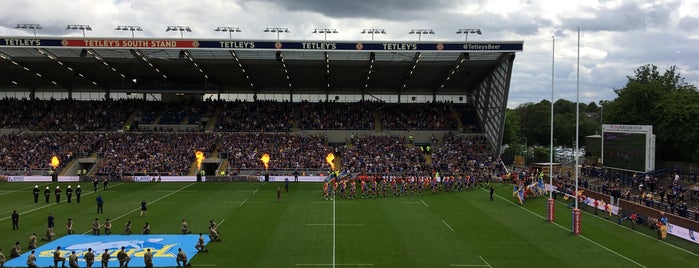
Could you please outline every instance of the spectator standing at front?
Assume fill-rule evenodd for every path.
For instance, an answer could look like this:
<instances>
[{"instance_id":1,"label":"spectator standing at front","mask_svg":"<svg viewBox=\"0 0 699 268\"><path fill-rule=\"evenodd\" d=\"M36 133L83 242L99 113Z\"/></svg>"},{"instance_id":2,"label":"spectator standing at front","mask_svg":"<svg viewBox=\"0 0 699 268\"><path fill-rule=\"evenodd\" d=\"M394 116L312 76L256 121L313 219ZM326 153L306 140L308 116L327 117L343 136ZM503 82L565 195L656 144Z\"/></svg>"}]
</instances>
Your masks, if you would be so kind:
<instances>
[{"instance_id":1,"label":"spectator standing at front","mask_svg":"<svg viewBox=\"0 0 699 268\"><path fill-rule=\"evenodd\" d=\"M28 244L28 249L31 250L36 249L37 247L37 238L36 233L34 233L31 235L30 236Z\"/></svg>"},{"instance_id":2,"label":"spectator standing at front","mask_svg":"<svg viewBox=\"0 0 699 268\"><path fill-rule=\"evenodd\" d=\"M92 224L92 231L93 235L99 235L100 233L100 227L101 225L98 218L95 218L95 219Z\"/></svg>"},{"instance_id":3,"label":"spectator standing at front","mask_svg":"<svg viewBox=\"0 0 699 268\"><path fill-rule=\"evenodd\" d=\"M69 262L69 266L72 268L77 268L79 267L78 262L78 258L75 252L76 251L72 251L68 258Z\"/></svg>"},{"instance_id":4,"label":"spectator standing at front","mask_svg":"<svg viewBox=\"0 0 699 268\"><path fill-rule=\"evenodd\" d=\"M54 250L53 256L53 260L54 266L52 267L58 267L58 263L61 262L61 267L65 267L65 257L62 257L61 248L59 245L55 251Z\"/></svg>"},{"instance_id":5,"label":"spectator standing at front","mask_svg":"<svg viewBox=\"0 0 699 268\"><path fill-rule=\"evenodd\" d=\"M54 232L55 222L55 217L51 214L53 213L49 213L49 217L48 215L47 220L48 229L52 232Z\"/></svg>"},{"instance_id":6,"label":"spectator standing at front","mask_svg":"<svg viewBox=\"0 0 699 268\"><path fill-rule=\"evenodd\" d=\"M151 230L150 224L149 223L145 223L145 224L143 228L142 233L143 235L147 235L150 234Z\"/></svg>"},{"instance_id":7,"label":"spectator standing at front","mask_svg":"<svg viewBox=\"0 0 699 268\"><path fill-rule=\"evenodd\" d=\"M187 261L188 259L186 254L180 247L178 250L177 258L176 256L177 267L191 267L191 263L190 265ZM181 262L181 266L180 264Z\"/></svg>"},{"instance_id":8,"label":"spectator standing at front","mask_svg":"<svg viewBox=\"0 0 699 268\"><path fill-rule=\"evenodd\" d=\"M75 191L76 197L77 204L78 203L80 203L80 201L82 190L80 187L80 185L77 185L77 187Z\"/></svg>"},{"instance_id":9,"label":"spectator standing at front","mask_svg":"<svg viewBox=\"0 0 699 268\"><path fill-rule=\"evenodd\" d=\"M141 205L141 209L140 216L142 217L147 215L147 204L145 200L142 200Z\"/></svg>"},{"instance_id":10,"label":"spectator standing at front","mask_svg":"<svg viewBox=\"0 0 699 268\"><path fill-rule=\"evenodd\" d=\"M15 209L11 215L12 221L12 226L13 230L17 230L19 229L18 225L19 221L19 215Z\"/></svg>"},{"instance_id":11,"label":"spectator standing at front","mask_svg":"<svg viewBox=\"0 0 699 268\"><path fill-rule=\"evenodd\" d=\"M105 249L104 251L105 252L101 254L101 260L102 268L107 268L109 260L111 257L109 253L109 249Z\"/></svg>"},{"instance_id":12,"label":"spectator standing at front","mask_svg":"<svg viewBox=\"0 0 699 268\"><path fill-rule=\"evenodd\" d=\"M144 257L144 263L146 268L153 268L153 256L150 248L145 249L147 250L145 254L144 252L143 259Z\"/></svg>"},{"instance_id":13,"label":"spectator standing at front","mask_svg":"<svg viewBox=\"0 0 699 268\"><path fill-rule=\"evenodd\" d=\"M36 251L32 250L30 255L28 256L27 260L27 264L29 268L38 268L37 264L36 263L36 259L35 252Z\"/></svg>"},{"instance_id":14,"label":"spectator standing at front","mask_svg":"<svg viewBox=\"0 0 699 268\"><path fill-rule=\"evenodd\" d=\"M59 186L56 186L56 187L54 191L55 196L56 200L56 203L60 203L60 200L61 190Z\"/></svg>"},{"instance_id":15,"label":"spectator standing at front","mask_svg":"<svg viewBox=\"0 0 699 268\"><path fill-rule=\"evenodd\" d=\"M117 254L117 259L119 263L119 267L128 267L128 264L131 258L128 255L128 253L126 253L125 248L126 247L122 246L120 251Z\"/></svg>"},{"instance_id":16,"label":"spectator standing at front","mask_svg":"<svg viewBox=\"0 0 699 268\"><path fill-rule=\"evenodd\" d=\"M109 235L113 232L111 232L112 224L109 218L108 217L103 225L104 229L104 233L107 235Z\"/></svg>"},{"instance_id":17,"label":"spectator standing at front","mask_svg":"<svg viewBox=\"0 0 699 268\"><path fill-rule=\"evenodd\" d=\"M20 242L16 242L14 246L11 249L10 256L11 260L13 258L19 257L21 254L21 247Z\"/></svg>"},{"instance_id":18,"label":"spectator standing at front","mask_svg":"<svg viewBox=\"0 0 699 268\"><path fill-rule=\"evenodd\" d=\"M128 235L132 233L132 225L131 221L128 221L124 226L124 232L127 236Z\"/></svg>"},{"instance_id":19,"label":"spectator standing at front","mask_svg":"<svg viewBox=\"0 0 699 268\"><path fill-rule=\"evenodd\" d=\"M38 199L40 190L39 191L38 185L34 185L36 186L33 189L33 191L34 203L38 203Z\"/></svg>"},{"instance_id":20,"label":"spectator standing at front","mask_svg":"<svg viewBox=\"0 0 699 268\"><path fill-rule=\"evenodd\" d=\"M104 201L101 195L101 194L96 198L97 206L97 213L103 213L103 207Z\"/></svg>"},{"instance_id":21,"label":"spectator standing at front","mask_svg":"<svg viewBox=\"0 0 699 268\"><path fill-rule=\"evenodd\" d=\"M99 182L97 178L96 177L92 180L94 192L96 192L97 191Z\"/></svg>"},{"instance_id":22,"label":"spectator standing at front","mask_svg":"<svg viewBox=\"0 0 699 268\"><path fill-rule=\"evenodd\" d=\"M66 191L67 201L68 203L72 203L71 202L73 192L73 190L70 185L68 186L67 187Z\"/></svg>"},{"instance_id":23,"label":"spectator standing at front","mask_svg":"<svg viewBox=\"0 0 699 268\"><path fill-rule=\"evenodd\" d=\"M51 192L48 185L47 187L46 185L45 191L44 189L44 194L46 203L49 203L50 196Z\"/></svg>"},{"instance_id":24,"label":"spectator standing at front","mask_svg":"<svg viewBox=\"0 0 699 268\"><path fill-rule=\"evenodd\" d=\"M72 219L70 217L66 223L67 234L74 234L73 223Z\"/></svg>"},{"instance_id":25,"label":"spectator standing at front","mask_svg":"<svg viewBox=\"0 0 699 268\"><path fill-rule=\"evenodd\" d=\"M88 248L87 254L86 252L84 255L84 257L83 257L86 263L86 267L88 268L92 268L92 264L93 266L95 256L93 252L92 253L92 248Z\"/></svg>"}]
</instances>

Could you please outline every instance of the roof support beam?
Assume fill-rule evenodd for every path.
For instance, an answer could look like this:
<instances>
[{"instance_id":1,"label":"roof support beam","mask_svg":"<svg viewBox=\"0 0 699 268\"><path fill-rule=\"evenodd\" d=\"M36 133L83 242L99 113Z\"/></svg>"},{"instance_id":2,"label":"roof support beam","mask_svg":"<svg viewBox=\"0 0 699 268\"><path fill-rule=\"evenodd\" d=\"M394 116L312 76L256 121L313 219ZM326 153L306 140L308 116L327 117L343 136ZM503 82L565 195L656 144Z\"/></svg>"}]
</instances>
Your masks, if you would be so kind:
<instances>
[{"instance_id":1,"label":"roof support beam","mask_svg":"<svg viewBox=\"0 0 699 268\"><path fill-rule=\"evenodd\" d=\"M447 84L465 63L469 60L470 60L470 56L468 52L464 52L458 57L451 69L445 76L442 80L440 84L436 86L433 90L433 100L436 101L436 96L438 92L439 91L444 88Z\"/></svg>"},{"instance_id":2,"label":"roof support beam","mask_svg":"<svg viewBox=\"0 0 699 268\"><path fill-rule=\"evenodd\" d=\"M198 71L202 74L205 81L205 85L209 83L208 82L209 76L208 75L199 64L197 64L195 60L191 54L188 50L181 50L180 53L180 55L184 54L184 57L189 60L197 71Z\"/></svg>"},{"instance_id":3,"label":"roof support beam","mask_svg":"<svg viewBox=\"0 0 699 268\"><path fill-rule=\"evenodd\" d=\"M167 76L160 71L154 64L150 62L150 58L143 53L142 51L135 49L129 49L130 53L135 56L135 57L148 65L155 71L160 75L161 75L163 79L167 79ZM136 79L135 76L134 79Z\"/></svg>"},{"instance_id":4,"label":"roof support beam","mask_svg":"<svg viewBox=\"0 0 699 268\"><path fill-rule=\"evenodd\" d=\"M400 103L400 95L407 87L408 82L413 76L414 78L414 74L416 67L420 60L421 54L421 52L416 52L412 60L411 66L406 73L404 80L400 89L398 89L399 101Z\"/></svg>"},{"instance_id":5,"label":"roof support beam","mask_svg":"<svg viewBox=\"0 0 699 268\"><path fill-rule=\"evenodd\" d=\"M364 100L364 96L368 90L369 83L371 78L375 63L375 52L370 52L368 66L367 75L365 80L365 84L362 90L362 100Z\"/></svg>"},{"instance_id":6,"label":"roof support beam","mask_svg":"<svg viewBox=\"0 0 699 268\"><path fill-rule=\"evenodd\" d=\"M105 88L104 84L101 86L95 81L86 77L85 75L80 72L69 66L67 66L55 55L49 51L43 48L37 48L37 49L40 53L48 58L65 69L73 73L77 76L89 82L93 85L95 86L99 86L103 88ZM71 96L71 92L69 92L69 96ZM88 51L84 49L85 53Z\"/></svg>"},{"instance_id":7,"label":"roof support beam","mask_svg":"<svg viewBox=\"0 0 699 268\"><path fill-rule=\"evenodd\" d=\"M20 64L16 61L10 56L4 53L0 52L0 58L1 58L10 62L16 66L16 67L21 68L27 72L40 78L46 79L47 80L51 82L51 84L58 86L64 87L64 88L68 89L68 87L61 85L55 81L50 79L39 73L33 71L29 68ZM29 87L33 90L34 90L34 87ZM29 83L24 83L27 84Z\"/></svg>"},{"instance_id":8,"label":"roof support beam","mask_svg":"<svg viewBox=\"0 0 699 268\"><path fill-rule=\"evenodd\" d=\"M284 58L281 51L277 51L276 54L275 59L280 62L285 76L288 83L289 89L292 89L292 80Z\"/></svg>"},{"instance_id":9,"label":"roof support beam","mask_svg":"<svg viewBox=\"0 0 699 268\"><path fill-rule=\"evenodd\" d=\"M255 92L257 91L255 84L250 76L247 72L242 63L238 57L236 52L232 50L229 50L229 52L232 56L244 75L248 82L251 89Z\"/></svg>"}]
</instances>

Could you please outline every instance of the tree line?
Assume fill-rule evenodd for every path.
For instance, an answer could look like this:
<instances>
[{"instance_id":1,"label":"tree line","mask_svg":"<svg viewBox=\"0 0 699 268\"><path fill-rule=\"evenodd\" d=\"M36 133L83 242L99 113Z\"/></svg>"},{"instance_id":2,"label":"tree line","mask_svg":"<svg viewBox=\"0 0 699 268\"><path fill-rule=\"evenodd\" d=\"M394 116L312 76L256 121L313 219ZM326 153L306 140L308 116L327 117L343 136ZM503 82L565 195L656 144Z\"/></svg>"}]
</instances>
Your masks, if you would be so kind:
<instances>
[{"instance_id":1,"label":"tree line","mask_svg":"<svg viewBox=\"0 0 699 268\"><path fill-rule=\"evenodd\" d=\"M632 76L627 76L626 86L613 90L617 96L612 100L606 100L596 103L580 104L579 130L580 146L584 145L584 137L595 134L601 134L601 124L652 125L656 138L656 159L666 161L699 162L699 92L696 86L686 83L677 71L674 65L661 73L655 65L648 64L638 68ZM549 100L543 100L538 103L525 103L513 109L507 109L505 122L503 144L509 144L509 153L517 154L524 151L524 146L540 148L529 150L537 161L548 161L548 147L550 143L550 114L551 104ZM576 102L560 99L554 103L554 146L574 147Z\"/></svg>"}]
</instances>

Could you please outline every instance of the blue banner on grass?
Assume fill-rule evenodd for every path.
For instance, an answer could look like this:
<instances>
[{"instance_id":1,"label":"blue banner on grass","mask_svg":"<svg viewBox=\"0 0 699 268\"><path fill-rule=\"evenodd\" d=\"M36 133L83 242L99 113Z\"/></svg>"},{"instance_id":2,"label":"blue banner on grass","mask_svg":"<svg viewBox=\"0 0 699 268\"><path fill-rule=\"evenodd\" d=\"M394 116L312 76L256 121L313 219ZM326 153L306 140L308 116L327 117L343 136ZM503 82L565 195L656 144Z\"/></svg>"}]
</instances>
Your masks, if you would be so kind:
<instances>
[{"instance_id":1,"label":"blue banner on grass","mask_svg":"<svg viewBox=\"0 0 699 268\"><path fill-rule=\"evenodd\" d=\"M43 245L36 249L37 265L41 267L48 267L53 264L53 254L59 245L61 248L62 256L66 258L66 268L68 264L68 257L74 250L78 256L80 267L85 267L83 256L90 247L95 255L95 267L100 267L100 256L107 248L111 257L109 267L118 267L117 253L123 246L131 259L128 267L144 267L143 255L149 247L153 255L153 262L155 267L169 267L176 266L176 256L180 247L185 252L190 260L197 254L196 246L199 235L192 235L152 234L150 235L68 235ZM20 256L5 263L5 267L26 267L26 261L31 251L27 251ZM205 243L209 243L209 237L205 235Z\"/></svg>"}]
</instances>

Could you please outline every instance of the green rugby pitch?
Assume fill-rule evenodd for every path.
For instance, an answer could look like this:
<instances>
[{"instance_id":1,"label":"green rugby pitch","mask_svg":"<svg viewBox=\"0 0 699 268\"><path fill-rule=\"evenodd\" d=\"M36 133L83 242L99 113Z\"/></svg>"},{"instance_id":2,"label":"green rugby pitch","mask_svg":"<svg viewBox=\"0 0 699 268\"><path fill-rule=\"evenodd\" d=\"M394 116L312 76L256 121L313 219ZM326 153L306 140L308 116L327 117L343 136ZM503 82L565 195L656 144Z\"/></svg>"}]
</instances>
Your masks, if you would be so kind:
<instances>
[{"instance_id":1,"label":"green rugby pitch","mask_svg":"<svg viewBox=\"0 0 699 268\"><path fill-rule=\"evenodd\" d=\"M131 220L136 233L145 222L151 223L153 233L178 234L181 220L186 218L193 233L206 232L210 219L218 222L222 241L208 244L210 253L198 254L192 261L194 267L699 267L699 245L669 236L664 242L656 239L647 227L637 227L638 231L586 212L582 216L582 234L576 237L570 233L571 211L561 201L556 204L556 223L545 222L545 198L530 199L524 206L516 205L509 184L495 184L495 201L489 201L487 190L478 189L448 194L381 198L324 200L321 196L322 185L318 183L291 183L289 193L284 192L282 202L276 202L276 189L284 183L112 183L107 191L93 192L89 183L82 183L83 195L81 203L67 203L64 193L60 204L56 204L53 195L49 204L45 203L42 194L38 204L34 204L31 191L35 184L23 183L1 183L0 188L0 209L5 215L0 216L0 246L7 257L14 241L19 241L25 250L32 231L41 237L46 229L46 218L50 212L56 217L56 232L58 236L66 235L64 225L68 217L74 220L76 233L88 233L93 218L112 219L114 233L121 234L125 222ZM15 208L20 214L20 231L12 231L10 215ZM105 199L104 214L97 214L95 199L98 193ZM148 202L148 216L139 217L141 199ZM68 183L42 183L39 188L60 186L64 191Z\"/></svg>"}]
</instances>

